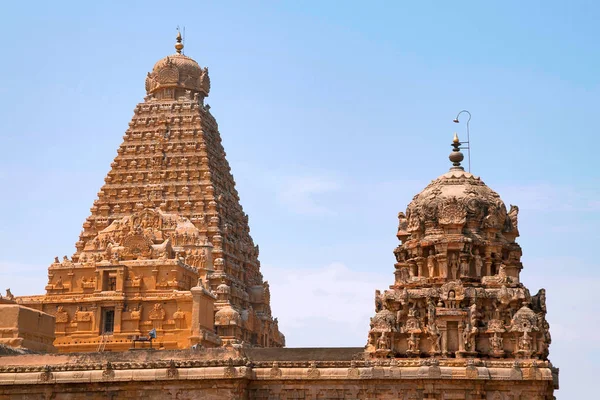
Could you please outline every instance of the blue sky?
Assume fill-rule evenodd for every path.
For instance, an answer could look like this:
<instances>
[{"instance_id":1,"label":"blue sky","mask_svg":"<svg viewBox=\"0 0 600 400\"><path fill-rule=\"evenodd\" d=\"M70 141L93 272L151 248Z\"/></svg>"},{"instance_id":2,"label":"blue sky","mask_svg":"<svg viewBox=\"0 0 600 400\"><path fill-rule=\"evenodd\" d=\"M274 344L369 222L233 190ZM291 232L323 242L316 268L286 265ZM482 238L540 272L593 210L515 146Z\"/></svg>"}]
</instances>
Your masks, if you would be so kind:
<instances>
[{"instance_id":1,"label":"blue sky","mask_svg":"<svg viewBox=\"0 0 600 400\"><path fill-rule=\"evenodd\" d=\"M64 2L3 3L2 58L0 65L0 134L3 150L0 159L0 210L0 282L18 295L43 292L47 267L54 257L70 253L138 102L143 101L145 76L157 60L173 52L176 25L186 26L186 53L210 70L212 89L208 101L217 120L244 208L249 215L253 238L260 245L263 273L272 286L272 307L291 346L364 346L375 289L383 289L393 282L396 215L430 181L446 171L453 131L464 137L464 126L451 123L457 112L465 108L471 112L472 169L509 204L520 205L520 243L524 250L522 279L532 292L546 287L552 336L551 360L562 369L559 399L577 398L591 392L591 383L600 370L600 324L595 304L600 275L596 253L600 217L598 109L600 94L600 6L593 1L397 2L204 2Z\"/></svg>"}]
</instances>

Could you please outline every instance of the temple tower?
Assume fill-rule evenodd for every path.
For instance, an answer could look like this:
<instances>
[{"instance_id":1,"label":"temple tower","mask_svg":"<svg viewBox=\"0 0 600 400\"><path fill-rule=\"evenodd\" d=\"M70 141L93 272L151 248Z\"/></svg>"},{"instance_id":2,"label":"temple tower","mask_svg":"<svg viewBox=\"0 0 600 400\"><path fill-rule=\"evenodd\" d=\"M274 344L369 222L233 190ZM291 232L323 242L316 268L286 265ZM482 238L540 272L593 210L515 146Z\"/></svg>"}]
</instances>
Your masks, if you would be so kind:
<instances>
[{"instance_id":1,"label":"temple tower","mask_svg":"<svg viewBox=\"0 0 600 400\"><path fill-rule=\"evenodd\" d=\"M436 368L446 365L460 365L460 359L466 359L466 376L478 377L477 367L485 365L501 379L514 380L514 385L495 386L497 397L473 397L467 398L527 398L552 399L553 379L558 380L558 371L548 362L548 351L551 340L546 314L545 289L540 289L534 296L520 281L522 248L514 241L518 236L518 207L511 205L509 211L499 196L479 178L463 170L459 138L455 133L450 158L452 165L449 171L431 182L423 191L415 196L404 214L400 211L397 236L401 243L394 251L396 258L394 284L382 293L378 290L375 297L375 315L371 320L366 353L370 359L399 358L420 359L416 364ZM524 379L550 382L525 383ZM429 398L439 398L434 389Z\"/></svg>"},{"instance_id":2,"label":"temple tower","mask_svg":"<svg viewBox=\"0 0 600 400\"><path fill-rule=\"evenodd\" d=\"M204 101L210 90L209 69L200 67L197 62L183 54L183 43L178 33L175 53L158 61L146 78L146 98L138 105L109 171L87 218L72 258L56 259L49 269L45 296L23 297L21 301L56 316L57 332L56 347L61 351L93 351L96 347L122 351L131 345L130 338L156 329L160 345L165 348L185 348L198 343L208 346L242 343L262 347L284 346L284 337L278 330L277 320L271 316L269 286L263 279L258 258L258 247L251 239L247 216L242 209L215 119Z\"/></svg>"}]
</instances>

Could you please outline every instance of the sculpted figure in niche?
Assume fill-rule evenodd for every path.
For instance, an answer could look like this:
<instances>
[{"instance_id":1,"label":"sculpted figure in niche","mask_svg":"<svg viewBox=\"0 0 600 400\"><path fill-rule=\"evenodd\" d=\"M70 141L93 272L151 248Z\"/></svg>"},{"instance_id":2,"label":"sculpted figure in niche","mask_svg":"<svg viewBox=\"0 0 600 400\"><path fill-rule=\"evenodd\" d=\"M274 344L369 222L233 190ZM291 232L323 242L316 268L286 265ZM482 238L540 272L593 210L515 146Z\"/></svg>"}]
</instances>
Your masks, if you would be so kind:
<instances>
[{"instance_id":1,"label":"sculpted figure in niche","mask_svg":"<svg viewBox=\"0 0 600 400\"><path fill-rule=\"evenodd\" d=\"M469 267L470 267L467 256L466 255L462 255L460 259L460 275L461 277L465 277L469 275Z\"/></svg>"},{"instance_id":2,"label":"sculpted figure in niche","mask_svg":"<svg viewBox=\"0 0 600 400\"><path fill-rule=\"evenodd\" d=\"M468 351L475 351L475 337L478 332L478 329L469 322L466 326L463 332L463 337L465 349Z\"/></svg>"},{"instance_id":3,"label":"sculpted figure in niche","mask_svg":"<svg viewBox=\"0 0 600 400\"><path fill-rule=\"evenodd\" d=\"M201 269L204 269L206 266L207 256L206 258L205 250L202 250L200 254L199 265Z\"/></svg>"},{"instance_id":4,"label":"sculpted figure in niche","mask_svg":"<svg viewBox=\"0 0 600 400\"><path fill-rule=\"evenodd\" d=\"M523 336L519 338L519 350L527 352L531 350L532 343L532 339L530 335L529 335L527 331L524 331Z\"/></svg>"},{"instance_id":5,"label":"sculpted figure in niche","mask_svg":"<svg viewBox=\"0 0 600 400\"><path fill-rule=\"evenodd\" d=\"M479 249L477 247L474 251L474 260L476 276L479 277L483 276L482 275L482 269L484 264L482 258L479 253Z\"/></svg>"},{"instance_id":6,"label":"sculpted figure in niche","mask_svg":"<svg viewBox=\"0 0 600 400\"><path fill-rule=\"evenodd\" d=\"M428 326L427 329L432 345L431 352L434 353L439 353L441 350L441 334L437 325L433 320Z\"/></svg>"},{"instance_id":7,"label":"sculpted figure in niche","mask_svg":"<svg viewBox=\"0 0 600 400\"><path fill-rule=\"evenodd\" d=\"M456 295L454 290L450 290L448 293L448 308L456 308Z\"/></svg>"},{"instance_id":8,"label":"sculpted figure in niche","mask_svg":"<svg viewBox=\"0 0 600 400\"><path fill-rule=\"evenodd\" d=\"M499 336L497 332L496 332L489 338L490 346L494 352L503 351L503 337Z\"/></svg>"},{"instance_id":9,"label":"sculpted figure in niche","mask_svg":"<svg viewBox=\"0 0 600 400\"><path fill-rule=\"evenodd\" d=\"M389 349L390 347L390 342L387 336L387 332L383 332L377 342L377 348L380 349Z\"/></svg>"},{"instance_id":10,"label":"sculpted figure in niche","mask_svg":"<svg viewBox=\"0 0 600 400\"><path fill-rule=\"evenodd\" d=\"M427 306L428 314L427 316L430 323L434 321L435 319L436 311L436 307L434 302L432 298L430 297L428 297L427 302Z\"/></svg>"},{"instance_id":11,"label":"sculpted figure in niche","mask_svg":"<svg viewBox=\"0 0 600 400\"><path fill-rule=\"evenodd\" d=\"M458 265L457 255L453 252L450 256L449 264L451 275L451 277L453 280L457 279Z\"/></svg>"},{"instance_id":12,"label":"sculpted figure in niche","mask_svg":"<svg viewBox=\"0 0 600 400\"><path fill-rule=\"evenodd\" d=\"M415 353L419 351L418 347L419 345L419 338L414 335L416 334L412 333L411 333L407 340L408 353L409 352Z\"/></svg>"},{"instance_id":13,"label":"sculpted figure in niche","mask_svg":"<svg viewBox=\"0 0 600 400\"><path fill-rule=\"evenodd\" d=\"M432 278L435 276L435 254L434 250L430 250L429 254L427 258L427 265L428 269L429 277Z\"/></svg>"}]
</instances>

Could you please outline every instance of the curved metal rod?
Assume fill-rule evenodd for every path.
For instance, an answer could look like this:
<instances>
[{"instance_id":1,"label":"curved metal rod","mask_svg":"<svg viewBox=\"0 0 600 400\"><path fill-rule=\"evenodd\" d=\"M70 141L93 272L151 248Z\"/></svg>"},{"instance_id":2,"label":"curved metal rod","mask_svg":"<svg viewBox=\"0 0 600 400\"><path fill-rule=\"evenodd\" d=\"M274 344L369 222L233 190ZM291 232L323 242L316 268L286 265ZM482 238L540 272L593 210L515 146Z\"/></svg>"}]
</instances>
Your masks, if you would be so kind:
<instances>
[{"instance_id":1,"label":"curved metal rod","mask_svg":"<svg viewBox=\"0 0 600 400\"><path fill-rule=\"evenodd\" d=\"M470 147L471 147L470 140L469 123L471 119L471 113L467 110L461 110L457 115L453 122L458 123L459 123L459 119L458 119L461 114L464 113L468 114L469 117L466 123L467 129L467 140L468 148L467 146L468 152L468 162L469 172L470 174L471 170Z\"/></svg>"}]
</instances>

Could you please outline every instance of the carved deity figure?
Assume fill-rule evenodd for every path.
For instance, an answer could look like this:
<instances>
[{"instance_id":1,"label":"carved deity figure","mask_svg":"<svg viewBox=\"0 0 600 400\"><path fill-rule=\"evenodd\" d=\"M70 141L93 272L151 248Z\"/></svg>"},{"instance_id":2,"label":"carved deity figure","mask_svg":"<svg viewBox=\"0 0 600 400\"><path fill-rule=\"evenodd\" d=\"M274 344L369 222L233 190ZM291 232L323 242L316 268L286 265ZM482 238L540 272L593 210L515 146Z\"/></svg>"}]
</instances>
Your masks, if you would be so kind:
<instances>
[{"instance_id":1,"label":"carved deity figure","mask_svg":"<svg viewBox=\"0 0 600 400\"><path fill-rule=\"evenodd\" d=\"M460 257L460 275L461 277L465 277L469 276L469 271L470 267L468 257L465 255Z\"/></svg>"},{"instance_id":2,"label":"carved deity figure","mask_svg":"<svg viewBox=\"0 0 600 400\"><path fill-rule=\"evenodd\" d=\"M432 345L431 352L434 353L439 353L441 350L441 334L437 325L433 320L428 326L427 329Z\"/></svg>"},{"instance_id":3,"label":"carved deity figure","mask_svg":"<svg viewBox=\"0 0 600 400\"><path fill-rule=\"evenodd\" d=\"M448 293L448 308L456 308L456 295L454 290L450 290Z\"/></svg>"},{"instance_id":4,"label":"carved deity figure","mask_svg":"<svg viewBox=\"0 0 600 400\"><path fill-rule=\"evenodd\" d=\"M519 350L527 352L531 350L532 344L532 338L528 333L527 331L524 331L523 336L519 338L518 342Z\"/></svg>"},{"instance_id":5,"label":"carved deity figure","mask_svg":"<svg viewBox=\"0 0 600 400\"><path fill-rule=\"evenodd\" d=\"M475 338L478 332L478 328L475 328L477 327L471 325L471 323L467 323L467 324L463 332L463 336L464 346L467 351L475 351L476 349Z\"/></svg>"},{"instance_id":6,"label":"carved deity figure","mask_svg":"<svg viewBox=\"0 0 600 400\"><path fill-rule=\"evenodd\" d=\"M419 338L413 333L411 333L407 340L408 350L406 351L414 353L419 352Z\"/></svg>"},{"instance_id":7,"label":"carved deity figure","mask_svg":"<svg viewBox=\"0 0 600 400\"><path fill-rule=\"evenodd\" d=\"M199 265L200 268L203 269L207 266L206 265L207 258L204 250L202 250L200 254Z\"/></svg>"},{"instance_id":8,"label":"carved deity figure","mask_svg":"<svg viewBox=\"0 0 600 400\"><path fill-rule=\"evenodd\" d=\"M389 349L390 347L390 343L389 339L387 335L387 332L383 332L379 338L377 342L377 348L380 349Z\"/></svg>"},{"instance_id":9,"label":"carved deity figure","mask_svg":"<svg viewBox=\"0 0 600 400\"><path fill-rule=\"evenodd\" d=\"M427 313L428 320L429 322L433 322L435 319L436 311L436 307L434 302L432 298L430 297L428 297L427 302L427 309L428 315Z\"/></svg>"},{"instance_id":10,"label":"carved deity figure","mask_svg":"<svg viewBox=\"0 0 600 400\"><path fill-rule=\"evenodd\" d=\"M11 292L10 288L7 288L6 291L6 299L10 301L12 301L16 298L15 297Z\"/></svg>"},{"instance_id":11,"label":"carved deity figure","mask_svg":"<svg viewBox=\"0 0 600 400\"><path fill-rule=\"evenodd\" d=\"M457 279L458 268L458 264L457 255L453 253L450 256L449 265L451 274L451 278L454 280Z\"/></svg>"},{"instance_id":12,"label":"carved deity figure","mask_svg":"<svg viewBox=\"0 0 600 400\"><path fill-rule=\"evenodd\" d=\"M435 276L435 252L431 249L427 258L427 265L428 269L429 277L432 278Z\"/></svg>"},{"instance_id":13,"label":"carved deity figure","mask_svg":"<svg viewBox=\"0 0 600 400\"><path fill-rule=\"evenodd\" d=\"M484 264L481 256L479 253L479 249L476 248L474 251L474 257L473 255L474 260L476 276L481 278L482 274L482 269Z\"/></svg>"},{"instance_id":14,"label":"carved deity figure","mask_svg":"<svg viewBox=\"0 0 600 400\"><path fill-rule=\"evenodd\" d=\"M496 332L494 332L493 337L492 335L489 339L490 346L492 350L496 352L503 351L503 338Z\"/></svg>"}]
</instances>

